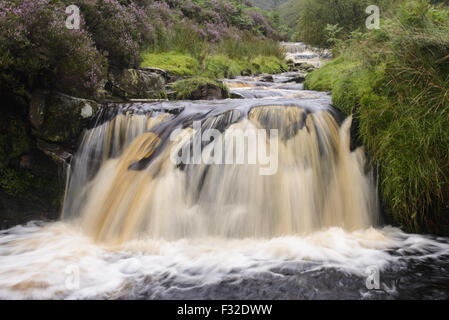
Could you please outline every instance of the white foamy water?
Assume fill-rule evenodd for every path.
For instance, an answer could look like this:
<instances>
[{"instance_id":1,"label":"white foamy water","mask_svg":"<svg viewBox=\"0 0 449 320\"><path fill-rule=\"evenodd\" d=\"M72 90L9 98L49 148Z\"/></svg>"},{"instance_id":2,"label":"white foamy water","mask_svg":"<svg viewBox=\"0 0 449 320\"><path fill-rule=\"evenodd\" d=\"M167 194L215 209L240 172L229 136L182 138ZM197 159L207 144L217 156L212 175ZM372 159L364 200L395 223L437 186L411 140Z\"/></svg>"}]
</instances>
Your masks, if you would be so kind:
<instances>
[{"instance_id":1,"label":"white foamy water","mask_svg":"<svg viewBox=\"0 0 449 320\"><path fill-rule=\"evenodd\" d=\"M381 273L393 267L397 269L406 268L410 262L447 259L449 252L447 240L407 234L398 229L389 227L351 232L347 232L339 228L332 228L302 237L292 236L269 239L244 239L236 240L212 238L169 241L145 239L128 242L117 246L96 244L73 226L59 222L50 224L32 223L25 226L19 226L0 232L0 299L64 299L145 298L172 298L186 295L191 298L218 297L229 297L224 293L217 293L214 297L213 290L225 283L237 283L240 287L243 279L257 280L259 287L268 281L290 281L291 274L304 275L335 270L351 278L362 293L358 293L362 299L367 267L377 267ZM314 290L312 281L308 290ZM328 281L327 285L332 285L333 280Z\"/></svg>"}]
</instances>

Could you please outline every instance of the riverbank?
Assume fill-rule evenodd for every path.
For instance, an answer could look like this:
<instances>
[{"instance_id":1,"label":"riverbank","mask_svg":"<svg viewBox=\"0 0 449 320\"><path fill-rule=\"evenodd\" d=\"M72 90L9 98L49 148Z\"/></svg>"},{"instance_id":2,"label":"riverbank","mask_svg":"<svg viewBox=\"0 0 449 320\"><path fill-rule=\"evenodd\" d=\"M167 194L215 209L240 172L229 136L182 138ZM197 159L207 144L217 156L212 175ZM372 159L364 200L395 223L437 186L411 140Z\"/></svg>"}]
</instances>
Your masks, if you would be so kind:
<instances>
[{"instance_id":1,"label":"riverbank","mask_svg":"<svg viewBox=\"0 0 449 320\"><path fill-rule=\"evenodd\" d=\"M428 5L424 2L408 1L401 5L390 19L383 21L381 29L364 34L356 33L347 41L340 41L334 50L340 56L307 77L305 87L312 90L332 91L332 100L335 107L346 115L354 115L357 143L366 147L378 172L380 193L384 211L394 223L411 232L426 232L449 235L449 93L449 60L447 54L449 47L449 10Z\"/></svg>"}]
</instances>

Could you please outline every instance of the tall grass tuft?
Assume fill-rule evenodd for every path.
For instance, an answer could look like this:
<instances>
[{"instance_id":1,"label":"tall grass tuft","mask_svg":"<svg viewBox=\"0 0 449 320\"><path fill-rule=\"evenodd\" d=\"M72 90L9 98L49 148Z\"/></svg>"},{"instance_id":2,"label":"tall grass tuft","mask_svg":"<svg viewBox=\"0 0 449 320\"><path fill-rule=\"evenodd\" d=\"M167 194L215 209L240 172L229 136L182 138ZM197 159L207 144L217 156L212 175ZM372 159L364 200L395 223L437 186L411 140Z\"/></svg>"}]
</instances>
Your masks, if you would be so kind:
<instances>
[{"instance_id":1,"label":"tall grass tuft","mask_svg":"<svg viewBox=\"0 0 449 320\"><path fill-rule=\"evenodd\" d=\"M384 209L395 221L409 231L449 234L449 8L445 6L431 6L428 1L404 1L390 18L383 21L381 30L363 34L356 31L349 40L339 44L340 57L322 69L311 74L305 84L310 88L333 89L333 103L346 114L354 113L359 125L359 139L367 148L379 170L379 179ZM333 81L325 81L323 77L333 77Z\"/></svg>"}]
</instances>

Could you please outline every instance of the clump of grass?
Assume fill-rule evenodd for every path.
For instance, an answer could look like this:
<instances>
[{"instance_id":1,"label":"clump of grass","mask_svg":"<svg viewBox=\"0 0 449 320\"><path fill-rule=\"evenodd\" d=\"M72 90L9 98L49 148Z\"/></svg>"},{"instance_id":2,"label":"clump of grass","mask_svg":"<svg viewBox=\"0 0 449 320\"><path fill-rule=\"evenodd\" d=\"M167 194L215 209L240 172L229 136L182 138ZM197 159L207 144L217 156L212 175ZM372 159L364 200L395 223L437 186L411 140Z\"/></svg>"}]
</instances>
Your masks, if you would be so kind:
<instances>
[{"instance_id":1,"label":"clump of grass","mask_svg":"<svg viewBox=\"0 0 449 320\"><path fill-rule=\"evenodd\" d=\"M274 56L261 56L261 55L256 57L251 60L251 64L253 67L254 70L255 68L258 72L267 73L280 73L280 72L288 70L286 63L282 60Z\"/></svg>"},{"instance_id":2,"label":"clump of grass","mask_svg":"<svg viewBox=\"0 0 449 320\"><path fill-rule=\"evenodd\" d=\"M143 61L141 65L143 67L155 67L160 68L166 70L171 73L176 75L187 76L192 76L198 73L199 69L199 64L198 60L187 54L179 53L175 52L157 53L151 53L147 52L142 55Z\"/></svg>"},{"instance_id":3,"label":"clump of grass","mask_svg":"<svg viewBox=\"0 0 449 320\"><path fill-rule=\"evenodd\" d=\"M279 43L271 39L267 38L260 38L251 36L247 34L239 38L227 38L219 43L217 51L233 59L238 60L250 60L258 56L274 56L280 59L284 59L285 54L283 50L279 45Z\"/></svg>"},{"instance_id":4,"label":"clump of grass","mask_svg":"<svg viewBox=\"0 0 449 320\"><path fill-rule=\"evenodd\" d=\"M407 231L418 232L431 232L448 235L449 231L449 31L449 8L431 6L425 1L405 1L397 10L395 15L384 22L382 29L368 34L353 34L352 39L340 45L341 56L333 62L309 75L305 84L311 89L333 89L333 104L347 115L354 114L359 126L359 137L371 155L379 173L379 179L384 211Z\"/></svg>"},{"instance_id":5,"label":"clump of grass","mask_svg":"<svg viewBox=\"0 0 449 320\"><path fill-rule=\"evenodd\" d=\"M204 65L204 69L202 73L202 76L210 78L231 78L235 76L240 75L245 68L249 68L249 63L245 63L240 61L234 60L226 56L222 55L212 55L205 58Z\"/></svg>"},{"instance_id":6,"label":"clump of grass","mask_svg":"<svg viewBox=\"0 0 449 320\"><path fill-rule=\"evenodd\" d=\"M226 96L229 96L229 91L227 87L223 83L213 80L209 78L196 76L191 78L179 80L173 84L173 88L177 93L177 99L181 100L192 99L192 93L201 87L208 85L219 87L224 92Z\"/></svg>"},{"instance_id":7,"label":"clump of grass","mask_svg":"<svg viewBox=\"0 0 449 320\"><path fill-rule=\"evenodd\" d=\"M346 71L351 70L358 64L356 61L350 62L342 56L340 56L335 59L327 63L321 68L317 71L309 74L304 83L304 87L308 89L310 88L317 91L331 91L339 79L344 76Z\"/></svg>"}]
</instances>

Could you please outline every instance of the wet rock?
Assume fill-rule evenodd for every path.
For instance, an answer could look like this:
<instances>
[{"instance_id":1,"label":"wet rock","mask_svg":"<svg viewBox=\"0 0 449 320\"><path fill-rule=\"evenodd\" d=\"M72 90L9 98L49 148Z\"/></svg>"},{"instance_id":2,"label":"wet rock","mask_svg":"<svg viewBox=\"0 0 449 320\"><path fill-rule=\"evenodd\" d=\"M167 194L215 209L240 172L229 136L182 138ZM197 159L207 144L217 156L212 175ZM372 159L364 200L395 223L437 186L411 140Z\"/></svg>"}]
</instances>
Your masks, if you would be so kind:
<instances>
[{"instance_id":1,"label":"wet rock","mask_svg":"<svg viewBox=\"0 0 449 320\"><path fill-rule=\"evenodd\" d=\"M151 69L126 69L119 73L110 73L109 77L108 88L112 93L112 94L120 97L124 99L150 99L159 98L164 89L166 81L165 77L168 77L164 70L160 69L150 68Z\"/></svg>"},{"instance_id":2,"label":"wet rock","mask_svg":"<svg viewBox=\"0 0 449 320\"><path fill-rule=\"evenodd\" d=\"M170 73L166 70L158 68L152 67L145 67L140 69L139 70L146 72L148 72L157 74L161 76L165 79L165 83L168 83L176 81L181 77Z\"/></svg>"},{"instance_id":3,"label":"wet rock","mask_svg":"<svg viewBox=\"0 0 449 320\"><path fill-rule=\"evenodd\" d=\"M307 72L311 72L315 70L317 68L313 65L308 63L301 62L303 63L296 63L295 66L296 67L301 71Z\"/></svg>"},{"instance_id":4,"label":"wet rock","mask_svg":"<svg viewBox=\"0 0 449 320\"><path fill-rule=\"evenodd\" d=\"M43 91L38 91L32 94L29 111L29 120L31 124L33 134L38 138L48 142L66 143L70 143L77 139L81 132L98 110L99 104L94 101L78 98L55 92Z\"/></svg>"},{"instance_id":5,"label":"wet rock","mask_svg":"<svg viewBox=\"0 0 449 320\"><path fill-rule=\"evenodd\" d=\"M264 82L274 82L274 79L272 75L267 74L263 74L259 77L261 77L259 80L259 81Z\"/></svg>"},{"instance_id":6,"label":"wet rock","mask_svg":"<svg viewBox=\"0 0 449 320\"><path fill-rule=\"evenodd\" d=\"M305 76L303 75L300 75L293 77L283 82L285 83L289 83L293 82L298 83L303 83L305 80Z\"/></svg>"},{"instance_id":7,"label":"wet rock","mask_svg":"<svg viewBox=\"0 0 449 320\"><path fill-rule=\"evenodd\" d=\"M199 86L196 90L192 91L190 98L192 100L213 100L224 99L228 98L228 92L224 89L216 85L210 83L203 85Z\"/></svg>"},{"instance_id":8,"label":"wet rock","mask_svg":"<svg viewBox=\"0 0 449 320\"><path fill-rule=\"evenodd\" d=\"M246 69L241 71L241 76L250 76L252 75L252 71L250 69Z\"/></svg>"},{"instance_id":9,"label":"wet rock","mask_svg":"<svg viewBox=\"0 0 449 320\"><path fill-rule=\"evenodd\" d=\"M230 98L233 99L244 99L244 96L235 92L231 92L230 94Z\"/></svg>"},{"instance_id":10,"label":"wet rock","mask_svg":"<svg viewBox=\"0 0 449 320\"><path fill-rule=\"evenodd\" d=\"M72 153L67 150L62 146L58 144L52 144L38 139L36 144L37 148L41 151L57 164L58 166L62 166L62 167L70 163L70 161L72 157Z\"/></svg>"}]
</instances>

